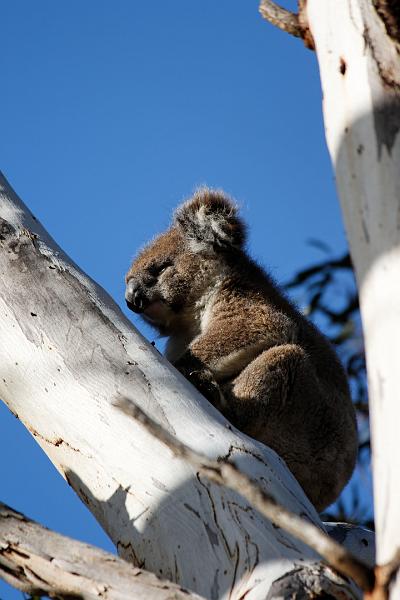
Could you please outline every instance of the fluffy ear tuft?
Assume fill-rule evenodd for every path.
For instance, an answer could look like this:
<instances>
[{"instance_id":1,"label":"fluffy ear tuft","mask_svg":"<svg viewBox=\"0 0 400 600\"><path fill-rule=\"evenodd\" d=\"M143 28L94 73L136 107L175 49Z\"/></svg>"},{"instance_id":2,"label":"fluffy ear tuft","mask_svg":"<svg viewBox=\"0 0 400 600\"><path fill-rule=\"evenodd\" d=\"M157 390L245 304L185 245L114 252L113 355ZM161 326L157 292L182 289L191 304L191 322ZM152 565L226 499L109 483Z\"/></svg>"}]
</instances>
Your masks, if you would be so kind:
<instances>
[{"instance_id":1,"label":"fluffy ear tuft","mask_svg":"<svg viewBox=\"0 0 400 600\"><path fill-rule=\"evenodd\" d=\"M201 188L195 192L194 196L176 209L174 216L175 223L181 230L184 236L188 239L193 250L197 251L206 250L218 251L232 247L239 248L243 246L246 236L244 223L237 215L237 208L233 202L223 191L206 188Z\"/></svg>"}]
</instances>

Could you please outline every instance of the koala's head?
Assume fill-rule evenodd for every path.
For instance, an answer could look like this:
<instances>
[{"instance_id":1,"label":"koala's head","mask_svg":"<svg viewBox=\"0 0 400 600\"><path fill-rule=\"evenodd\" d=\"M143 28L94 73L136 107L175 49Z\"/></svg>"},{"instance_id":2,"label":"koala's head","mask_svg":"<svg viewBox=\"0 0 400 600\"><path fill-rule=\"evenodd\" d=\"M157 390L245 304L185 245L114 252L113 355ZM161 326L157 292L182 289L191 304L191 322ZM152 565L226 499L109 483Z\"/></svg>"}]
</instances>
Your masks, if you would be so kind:
<instances>
[{"instance_id":1,"label":"koala's head","mask_svg":"<svg viewBox=\"0 0 400 600\"><path fill-rule=\"evenodd\" d=\"M181 319L192 310L203 294L214 285L217 277L223 273L227 263L227 257L242 249L245 239L245 226L237 215L236 205L222 192L203 188L195 193L193 197L176 209L171 227L145 247L134 261L126 276L126 291L125 296L128 307L135 312L139 313L162 332L168 334Z\"/></svg>"}]
</instances>

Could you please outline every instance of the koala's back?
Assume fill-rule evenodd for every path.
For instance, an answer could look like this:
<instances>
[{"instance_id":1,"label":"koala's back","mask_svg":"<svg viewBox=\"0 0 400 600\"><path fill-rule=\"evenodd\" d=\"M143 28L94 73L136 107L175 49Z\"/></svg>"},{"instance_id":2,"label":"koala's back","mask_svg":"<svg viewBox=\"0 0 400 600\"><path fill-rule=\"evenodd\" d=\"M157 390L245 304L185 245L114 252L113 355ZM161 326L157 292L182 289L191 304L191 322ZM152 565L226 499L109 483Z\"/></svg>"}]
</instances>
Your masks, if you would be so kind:
<instances>
[{"instance_id":1,"label":"koala's back","mask_svg":"<svg viewBox=\"0 0 400 600\"><path fill-rule=\"evenodd\" d=\"M207 308L210 316L203 332L191 345L196 355L201 356L219 384L228 405L224 412L238 428L274 449L286 462L317 508L322 509L335 500L354 469L357 445L355 416L344 371L332 348L324 336L293 307L266 274L244 257L233 268L212 299L213 306Z\"/></svg>"},{"instance_id":2,"label":"koala's back","mask_svg":"<svg viewBox=\"0 0 400 600\"><path fill-rule=\"evenodd\" d=\"M287 299L271 279L247 254L244 248L245 230L243 222L237 217L234 205L220 192L205 189L178 209L173 227L145 250L133 264L126 280L136 281L129 291L129 298L135 297L139 290L149 308L133 310L145 313L159 329L168 333L167 355L179 370L238 428L274 449L284 459L317 509L322 509L335 500L352 473L357 453L357 436L355 416L344 371L328 341ZM149 275L154 269L154 260L159 254L158 263L164 266L155 282ZM167 236L171 237L170 251L165 251Z\"/></svg>"}]
</instances>

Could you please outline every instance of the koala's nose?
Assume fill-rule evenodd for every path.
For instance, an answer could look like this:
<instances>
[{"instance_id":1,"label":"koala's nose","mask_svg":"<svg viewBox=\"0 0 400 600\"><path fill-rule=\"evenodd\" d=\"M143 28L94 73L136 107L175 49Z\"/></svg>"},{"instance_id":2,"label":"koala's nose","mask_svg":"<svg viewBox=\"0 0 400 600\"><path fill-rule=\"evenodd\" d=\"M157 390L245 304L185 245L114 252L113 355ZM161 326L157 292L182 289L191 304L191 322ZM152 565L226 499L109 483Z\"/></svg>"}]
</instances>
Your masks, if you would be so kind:
<instances>
[{"instance_id":1,"label":"koala's nose","mask_svg":"<svg viewBox=\"0 0 400 600\"><path fill-rule=\"evenodd\" d=\"M135 312L142 312L146 306L147 306L148 302L144 294L139 285L132 280L127 283L125 294L125 298L128 308Z\"/></svg>"}]
</instances>

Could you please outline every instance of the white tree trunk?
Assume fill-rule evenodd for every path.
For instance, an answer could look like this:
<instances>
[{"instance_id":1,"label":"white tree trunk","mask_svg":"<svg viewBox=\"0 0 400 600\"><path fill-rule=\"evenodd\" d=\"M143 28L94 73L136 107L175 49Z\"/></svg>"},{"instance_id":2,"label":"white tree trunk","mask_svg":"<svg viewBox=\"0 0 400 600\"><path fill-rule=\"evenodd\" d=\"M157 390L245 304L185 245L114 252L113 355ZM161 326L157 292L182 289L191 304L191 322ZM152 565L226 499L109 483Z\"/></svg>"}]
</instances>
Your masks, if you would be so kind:
<instances>
[{"instance_id":1,"label":"white tree trunk","mask_svg":"<svg viewBox=\"0 0 400 600\"><path fill-rule=\"evenodd\" d=\"M308 0L307 9L308 22L315 43L320 69L324 99L324 113L327 141L336 173L337 183L359 289L367 358L374 472L374 491L378 562L383 565L392 559L400 544L400 512L398 502L400 494L400 463L399 440L400 406L400 167L400 89L399 23L388 19L390 3L376 0L375 5L380 7L379 16L370 0ZM393 598L400 598L400 585L398 581L391 593Z\"/></svg>"},{"instance_id":2,"label":"white tree trunk","mask_svg":"<svg viewBox=\"0 0 400 600\"><path fill-rule=\"evenodd\" d=\"M304 573L332 594L339 589L347 599L357 596L354 588L318 562L318 555L264 518L238 494L210 482L148 433L145 428L116 409L112 402L121 397L130 398L180 440L210 458L229 457L284 506L321 527L318 516L282 460L271 450L233 429L231 425L136 331L106 293L78 270L59 249L12 191L2 177L0 183L0 396L27 427L57 468L79 495L115 543L120 555L133 563L209 598L228 598L264 599L273 582L286 575L284 582L277 582L273 590L295 585L290 572Z\"/></svg>"}]
</instances>

